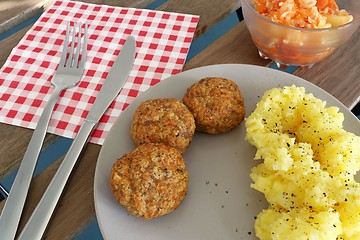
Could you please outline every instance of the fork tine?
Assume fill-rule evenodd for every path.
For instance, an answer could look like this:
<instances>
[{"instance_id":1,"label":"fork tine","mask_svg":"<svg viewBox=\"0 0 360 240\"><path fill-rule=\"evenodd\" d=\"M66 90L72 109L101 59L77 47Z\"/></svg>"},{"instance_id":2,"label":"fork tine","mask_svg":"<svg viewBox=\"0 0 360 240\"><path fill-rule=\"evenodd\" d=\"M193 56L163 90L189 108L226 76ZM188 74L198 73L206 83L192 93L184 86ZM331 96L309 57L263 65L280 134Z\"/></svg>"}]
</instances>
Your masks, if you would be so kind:
<instances>
[{"instance_id":1,"label":"fork tine","mask_svg":"<svg viewBox=\"0 0 360 240\"><path fill-rule=\"evenodd\" d=\"M69 66L73 66L74 62L74 53L75 39L76 25L75 22L72 28L72 40L70 52L68 60L69 62L68 61Z\"/></svg>"},{"instance_id":2,"label":"fork tine","mask_svg":"<svg viewBox=\"0 0 360 240\"><path fill-rule=\"evenodd\" d=\"M76 50L76 54L74 60L74 66L76 67L80 67L78 66L79 62L80 50L82 45L81 42L81 33L82 25L83 24L79 23L78 32L77 43Z\"/></svg>"},{"instance_id":3,"label":"fork tine","mask_svg":"<svg viewBox=\"0 0 360 240\"><path fill-rule=\"evenodd\" d=\"M69 21L67 24L66 33L65 39L63 45L63 49L62 54L59 65L61 66L65 66L66 64L67 55L69 39L70 25Z\"/></svg>"},{"instance_id":4,"label":"fork tine","mask_svg":"<svg viewBox=\"0 0 360 240\"><path fill-rule=\"evenodd\" d=\"M82 51L81 58L79 64L79 68L84 68L85 63L87 55L87 33L88 27L86 23L85 22L84 31L84 40L82 46Z\"/></svg>"}]
</instances>

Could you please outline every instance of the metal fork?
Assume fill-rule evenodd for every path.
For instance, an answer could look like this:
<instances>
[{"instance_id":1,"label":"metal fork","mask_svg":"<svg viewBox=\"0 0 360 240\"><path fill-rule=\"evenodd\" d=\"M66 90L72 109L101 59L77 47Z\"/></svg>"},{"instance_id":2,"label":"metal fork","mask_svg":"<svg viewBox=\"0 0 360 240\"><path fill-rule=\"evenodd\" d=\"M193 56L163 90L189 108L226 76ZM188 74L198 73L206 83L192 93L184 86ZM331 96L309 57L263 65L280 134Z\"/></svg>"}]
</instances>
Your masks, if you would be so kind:
<instances>
[{"instance_id":1,"label":"metal fork","mask_svg":"<svg viewBox=\"0 0 360 240\"><path fill-rule=\"evenodd\" d=\"M51 82L55 88L50 97L43 111L32 136L17 174L2 212L0 219L0 228L1 238L9 240L15 238L16 233L31 181L40 151L43 143L54 106L61 92L65 89L78 83L82 77L84 69L87 52L87 24L78 24L78 35L76 39L76 23L72 28L68 22L67 26L66 33L62 54L58 68ZM70 36L70 32L72 32L72 40L70 48L69 50L68 48ZM83 41L81 41L82 31L84 28Z\"/></svg>"}]
</instances>

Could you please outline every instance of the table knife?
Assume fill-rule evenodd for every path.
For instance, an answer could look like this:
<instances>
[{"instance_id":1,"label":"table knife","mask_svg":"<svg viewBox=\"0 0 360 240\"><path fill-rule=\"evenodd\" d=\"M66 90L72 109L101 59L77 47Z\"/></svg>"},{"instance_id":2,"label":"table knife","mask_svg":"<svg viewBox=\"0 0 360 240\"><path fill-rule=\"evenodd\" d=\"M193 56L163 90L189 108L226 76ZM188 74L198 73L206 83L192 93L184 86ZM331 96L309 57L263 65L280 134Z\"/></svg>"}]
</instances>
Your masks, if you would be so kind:
<instances>
[{"instance_id":1,"label":"table knife","mask_svg":"<svg viewBox=\"0 0 360 240\"><path fill-rule=\"evenodd\" d=\"M95 101L86 118L80 128L78 133L72 143L64 159L43 195L41 199L21 233L18 239L23 240L27 239L32 240L41 239L64 188L69 177L90 135L104 113L115 98L119 93L123 86L132 68L135 59L136 47L136 40L131 36L129 36L126 41L112 67Z\"/></svg>"}]
</instances>

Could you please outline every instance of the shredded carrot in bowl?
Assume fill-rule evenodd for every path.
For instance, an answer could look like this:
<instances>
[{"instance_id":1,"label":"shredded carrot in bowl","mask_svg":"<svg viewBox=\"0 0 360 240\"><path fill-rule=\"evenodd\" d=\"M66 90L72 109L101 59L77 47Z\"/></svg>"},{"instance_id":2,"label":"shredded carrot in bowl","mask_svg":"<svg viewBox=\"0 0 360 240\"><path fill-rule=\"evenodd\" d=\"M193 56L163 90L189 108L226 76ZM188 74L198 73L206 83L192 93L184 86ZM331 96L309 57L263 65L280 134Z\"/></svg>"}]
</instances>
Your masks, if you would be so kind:
<instances>
[{"instance_id":1,"label":"shredded carrot in bowl","mask_svg":"<svg viewBox=\"0 0 360 240\"><path fill-rule=\"evenodd\" d=\"M342 25L352 21L354 17L345 10L339 8L335 0L252 0L255 5L256 11L262 15L275 22L281 24L301 28L328 28Z\"/></svg>"}]
</instances>

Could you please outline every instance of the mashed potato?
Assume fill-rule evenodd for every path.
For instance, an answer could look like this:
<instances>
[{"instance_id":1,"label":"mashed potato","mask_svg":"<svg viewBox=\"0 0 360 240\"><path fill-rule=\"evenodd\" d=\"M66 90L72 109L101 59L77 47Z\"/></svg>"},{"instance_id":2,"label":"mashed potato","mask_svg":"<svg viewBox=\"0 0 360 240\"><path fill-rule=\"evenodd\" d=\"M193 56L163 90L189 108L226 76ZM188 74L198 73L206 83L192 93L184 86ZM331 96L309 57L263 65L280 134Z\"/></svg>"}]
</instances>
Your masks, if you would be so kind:
<instances>
[{"instance_id":1,"label":"mashed potato","mask_svg":"<svg viewBox=\"0 0 360 240\"><path fill-rule=\"evenodd\" d=\"M258 149L254 158L264 160L252 169L251 174L253 188L263 193L269 203L269 208L260 213L255 222L255 229L257 237L261 239L322 239L326 240L335 239L360 239L360 184L355 181L354 176L360 168L360 137L344 130L342 125L343 119L343 114L338 112L338 107L325 107L325 102L316 98L311 94L306 94L303 87L287 86L282 88L275 88L267 91L264 95L254 111L246 120L246 139Z\"/></svg>"}]
</instances>

